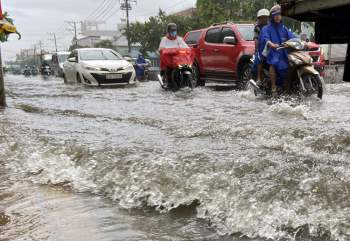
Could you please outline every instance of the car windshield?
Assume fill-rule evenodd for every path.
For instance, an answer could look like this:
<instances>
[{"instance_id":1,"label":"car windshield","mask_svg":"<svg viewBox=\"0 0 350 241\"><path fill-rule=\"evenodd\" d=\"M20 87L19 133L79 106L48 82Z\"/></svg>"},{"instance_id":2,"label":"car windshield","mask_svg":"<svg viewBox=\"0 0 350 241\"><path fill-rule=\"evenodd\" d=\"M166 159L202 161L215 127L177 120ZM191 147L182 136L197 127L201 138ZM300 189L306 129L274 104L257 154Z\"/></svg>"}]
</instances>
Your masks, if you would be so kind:
<instances>
[{"instance_id":1,"label":"car windshield","mask_svg":"<svg viewBox=\"0 0 350 241\"><path fill-rule=\"evenodd\" d=\"M243 39L247 41L253 41L254 39L254 25L238 25L237 27Z\"/></svg>"},{"instance_id":2,"label":"car windshield","mask_svg":"<svg viewBox=\"0 0 350 241\"><path fill-rule=\"evenodd\" d=\"M70 54L60 54L62 55L58 55L58 59L59 63L62 63L66 61L69 55Z\"/></svg>"},{"instance_id":3,"label":"car windshield","mask_svg":"<svg viewBox=\"0 0 350 241\"><path fill-rule=\"evenodd\" d=\"M110 50L85 50L80 52L80 59L83 60L87 61L92 60L121 60L122 58L115 53Z\"/></svg>"}]
</instances>

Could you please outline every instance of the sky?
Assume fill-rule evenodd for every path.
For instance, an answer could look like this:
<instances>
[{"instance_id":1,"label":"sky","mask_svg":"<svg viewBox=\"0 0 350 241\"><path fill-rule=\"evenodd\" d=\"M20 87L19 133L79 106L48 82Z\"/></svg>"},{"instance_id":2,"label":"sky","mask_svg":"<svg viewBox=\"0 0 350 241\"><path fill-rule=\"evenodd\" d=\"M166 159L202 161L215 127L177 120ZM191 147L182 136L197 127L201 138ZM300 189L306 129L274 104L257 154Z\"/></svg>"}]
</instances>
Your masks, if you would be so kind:
<instances>
[{"instance_id":1,"label":"sky","mask_svg":"<svg viewBox=\"0 0 350 241\"><path fill-rule=\"evenodd\" d=\"M120 0L1 0L3 11L8 13L15 20L15 24L18 30L22 35L21 41L14 35L9 38L9 41L1 45L4 60L13 60L18 52L22 49L34 48L42 40L44 50L54 50L54 42L48 33L57 33L58 50L64 50L68 48L74 34L68 29L72 28L64 21L77 21L101 19L106 19L107 23L106 28L115 28L121 18L125 17L125 13L119 9L119 4ZM196 0L137 0L137 4L133 4L133 9L130 13L130 17L131 21L143 21L149 17L158 13L159 7L169 13L179 11L195 5Z\"/></svg>"}]
</instances>

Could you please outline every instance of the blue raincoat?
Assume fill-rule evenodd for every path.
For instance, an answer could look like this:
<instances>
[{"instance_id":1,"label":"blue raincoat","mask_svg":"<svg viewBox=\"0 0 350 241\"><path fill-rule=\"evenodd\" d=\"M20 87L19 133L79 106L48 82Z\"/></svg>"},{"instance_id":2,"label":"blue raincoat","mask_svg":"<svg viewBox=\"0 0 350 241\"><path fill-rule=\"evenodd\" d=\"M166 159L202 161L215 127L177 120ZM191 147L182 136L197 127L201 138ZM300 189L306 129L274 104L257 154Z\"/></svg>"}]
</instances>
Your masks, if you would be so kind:
<instances>
[{"instance_id":1,"label":"blue raincoat","mask_svg":"<svg viewBox=\"0 0 350 241\"><path fill-rule=\"evenodd\" d=\"M276 23L272 20L269 24L262 29L259 39L259 54L266 57L267 64L275 67L278 77L277 81L277 85L282 85L287 73L288 69L288 53L286 49L278 50L270 48L267 52L265 50L267 47L267 42L270 41L275 44L281 45L283 43L295 37L295 35L284 26L283 23Z\"/></svg>"},{"instance_id":2,"label":"blue raincoat","mask_svg":"<svg viewBox=\"0 0 350 241\"><path fill-rule=\"evenodd\" d=\"M145 64L147 63L145 59L144 59L142 55L139 55L139 56L135 63L136 65L136 67L135 68L137 77L143 77L145 74L145 68L142 66L137 66L140 65Z\"/></svg>"}]
</instances>

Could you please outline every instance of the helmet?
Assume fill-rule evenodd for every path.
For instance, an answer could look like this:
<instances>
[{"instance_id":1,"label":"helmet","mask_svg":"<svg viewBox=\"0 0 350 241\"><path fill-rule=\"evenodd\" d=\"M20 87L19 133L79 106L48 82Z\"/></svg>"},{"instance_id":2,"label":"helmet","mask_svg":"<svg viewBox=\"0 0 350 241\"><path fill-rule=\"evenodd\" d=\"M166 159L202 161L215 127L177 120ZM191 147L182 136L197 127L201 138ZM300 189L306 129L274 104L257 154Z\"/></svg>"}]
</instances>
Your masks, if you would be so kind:
<instances>
[{"instance_id":1,"label":"helmet","mask_svg":"<svg viewBox=\"0 0 350 241\"><path fill-rule=\"evenodd\" d=\"M167 26L167 33L174 32L172 31L177 31L177 25L174 23L169 23Z\"/></svg>"},{"instance_id":2,"label":"helmet","mask_svg":"<svg viewBox=\"0 0 350 241\"><path fill-rule=\"evenodd\" d=\"M266 17L270 16L270 11L267 9L262 9L258 11L257 16L259 18L264 16L268 16Z\"/></svg>"},{"instance_id":3,"label":"helmet","mask_svg":"<svg viewBox=\"0 0 350 241\"><path fill-rule=\"evenodd\" d=\"M280 5L276 5L272 7L270 11L271 16L273 17L277 15L281 15L282 9L281 11L281 7Z\"/></svg>"}]
</instances>

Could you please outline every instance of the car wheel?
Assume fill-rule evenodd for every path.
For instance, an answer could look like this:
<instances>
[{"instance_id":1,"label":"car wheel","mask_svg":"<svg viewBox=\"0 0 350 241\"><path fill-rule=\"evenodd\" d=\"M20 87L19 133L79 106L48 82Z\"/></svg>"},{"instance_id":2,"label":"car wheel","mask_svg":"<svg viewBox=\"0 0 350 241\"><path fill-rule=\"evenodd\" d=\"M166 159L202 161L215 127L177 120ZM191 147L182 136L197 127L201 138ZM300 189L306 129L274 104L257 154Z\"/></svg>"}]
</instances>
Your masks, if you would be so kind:
<instances>
[{"instance_id":1,"label":"car wheel","mask_svg":"<svg viewBox=\"0 0 350 241\"><path fill-rule=\"evenodd\" d=\"M238 88L241 90L246 90L248 88L248 84L251 78L252 78L252 74L251 70L252 66L250 63L248 63L244 65L240 72L239 80L238 84Z\"/></svg>"},{"instance_id":2,"label":"car wheel","mask_svg":"<svg viewBox=\"0 0 350 241\"><path fill-rule=\"evenodd\" d=\"M194 66L193 64L193 83L194 87L203 86L205 86L205 81L200 78L200 72L199 68L196 63Z\"/></svg>"},{"instance_id":3,"label":"car wheel","mask_svg":"<svg viewBox=\"0 0 350 241\"><path fill-rule=\"evenodd\" d=\"M77 83L82 83L81 78L79 73L77 73L77 78L76 76Z\"/></svg>"}]
</instances>

